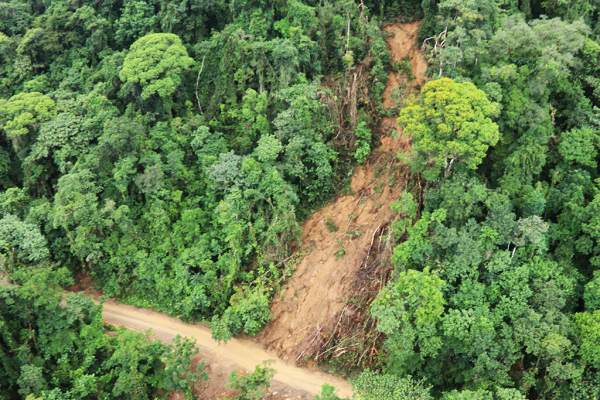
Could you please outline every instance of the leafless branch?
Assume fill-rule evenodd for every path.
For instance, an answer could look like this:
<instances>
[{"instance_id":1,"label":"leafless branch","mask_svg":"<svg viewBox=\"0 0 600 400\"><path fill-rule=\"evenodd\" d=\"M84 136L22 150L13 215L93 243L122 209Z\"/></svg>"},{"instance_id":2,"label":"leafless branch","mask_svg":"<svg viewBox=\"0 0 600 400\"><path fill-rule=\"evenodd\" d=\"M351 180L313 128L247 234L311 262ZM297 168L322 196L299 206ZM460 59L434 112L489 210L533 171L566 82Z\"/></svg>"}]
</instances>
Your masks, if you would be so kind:
<instances>
[{"instance_id":1,"label":"leafless branch","mask_svg":"<svg viewBox=\"0 0 600 400\"><path fill-rule=\"evenodd\" d=\"M200 102L198 93L199 79L201 74L203 70L204 63L206 55L203 58L200 70L198 74L195 90L195 93L200 113L203 114L203 113Z\"/></svg>"}]
</instances>

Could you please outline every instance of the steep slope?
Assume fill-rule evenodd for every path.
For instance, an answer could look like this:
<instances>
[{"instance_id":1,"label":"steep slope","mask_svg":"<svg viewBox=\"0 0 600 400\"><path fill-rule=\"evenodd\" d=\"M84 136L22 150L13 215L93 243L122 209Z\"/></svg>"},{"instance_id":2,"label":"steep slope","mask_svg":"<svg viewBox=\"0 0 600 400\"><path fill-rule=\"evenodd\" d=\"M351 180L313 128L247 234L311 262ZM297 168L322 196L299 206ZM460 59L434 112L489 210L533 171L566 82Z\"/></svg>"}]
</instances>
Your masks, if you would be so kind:
<instances>
[{"instance_id":1,"label":"steep slope","mask_svg":"<svg viewBox=\"0 0 600 400\"><path fill-rule=\"evenodd\" d=\"M400 135L389 136L394 129L399 132L395 117L384 118L382 126L381 145L365 165L356 169L350 184L353 194L340 197L310 217L304 224L303 246L310 251L296 267L296 272L282 291L276 295L271 308L274 319L259 335L258 342L288 361L298 361L321 333L330 329L346 300L357 272L368 257L375 238L394 219L389 205L399 198L404 177L401 166L396 156L398 152L407 152L410 148L409 139ZM426 61L422 58L416 41L419 22L387 26L384 30L390 34L387 41L394 61L401 61L408 56L412 70L416 77L413 81L404 82L399 74L390 72L385 92L385 106L389 109L397 106L397 94L399 90L406 96L417 91L425 80Z\"/></svg>"},{"instance_id":2,"label":"steep slope","mask_svg":"<svg viewBox=\"0 0 600 400\"><path fill-rule=\"evenodd\" d=\"M417 43L418 30L420 21L408 23L389 25L383 29L388 35L387 44L390 49L393 62L401 62L408 56L414 79L412 82L405 82L398 73L388 72L388 80L384 94L384 106L389 109L398 106L393 91L406 86L405 95L418 93L426 81L425 74L427 67L427 62L421 55L420 43ZM398 132L400 132L395 116L384 118L383 125L389 129L394 129Z\"/></svg>"}]
</instances>

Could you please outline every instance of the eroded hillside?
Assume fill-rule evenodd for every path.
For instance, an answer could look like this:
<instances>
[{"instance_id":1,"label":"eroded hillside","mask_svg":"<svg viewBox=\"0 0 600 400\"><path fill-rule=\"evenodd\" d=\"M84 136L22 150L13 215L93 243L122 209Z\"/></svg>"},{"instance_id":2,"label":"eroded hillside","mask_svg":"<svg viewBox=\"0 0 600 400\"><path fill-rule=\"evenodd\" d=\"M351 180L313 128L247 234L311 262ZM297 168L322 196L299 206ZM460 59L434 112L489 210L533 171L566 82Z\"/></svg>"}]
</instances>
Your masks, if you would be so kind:
<instances>
[{"instance_id":1,"label":"eroded hillside","mask_svg":"<svg viewBox=\"0 0 600 400\"><path fill-rule=\"evenodd\" d=\"M375 243L379 243L378 236L382 235L394 217L389 205L400 198L402 188L406 183L407 175L397 157L398 152L410 151L409 139L400 134L395 114L383 119L379 133L381 144L364 166L357 167L352 178L350 187L353 194L339 197L305 221L302 243L308 253L296 267L295 274L281 292L276 295L271 308L274 319L261 333L257 340L268 349L276 351L281 357L289 361L297 361L311 354L327 333L332 331L349 296L361 266L368 263ZM408 77L400 71L390 72L384 95L384 103L387 108L396 110L402 101L415 94L424 83L427 64L421 55L417 40L418 22L390 25L383 30L388 33L387 45L390 49L393 61L399 63L408 61L414 77Z\"/></svg>"}]
</instances>

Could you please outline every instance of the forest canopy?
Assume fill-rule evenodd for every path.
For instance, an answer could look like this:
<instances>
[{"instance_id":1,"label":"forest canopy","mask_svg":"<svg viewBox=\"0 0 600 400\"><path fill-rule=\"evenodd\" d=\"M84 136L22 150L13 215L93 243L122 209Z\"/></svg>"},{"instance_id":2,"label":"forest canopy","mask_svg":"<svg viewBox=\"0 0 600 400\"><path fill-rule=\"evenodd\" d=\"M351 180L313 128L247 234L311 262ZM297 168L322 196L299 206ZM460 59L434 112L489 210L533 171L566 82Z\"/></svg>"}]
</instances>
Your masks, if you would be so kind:
<instances>
[{"instance_id":1,"label":"forest canopy","mask_svg":"<svg viewBox=\"0 0 600 400\"><path fill-rule=\"evenodd\" d=\"M0 137L0 225L8 236L2 238L0 254L6 273L43 262L67 268L73 274L90 272L96 285L110 296L118 296L132 304L164 311L188 320L212 320L215 336L223 340L241 332L254 334L271 318L268 303L274 283L280 281L287 265L282 264L299 238L299 219L329 198L345 175L356 148L355 119L343 129L332 122L332 116L358 115L359 103L340 115L341 99L335 95L346 83L345 73L351 66L341 59L348 54L365 71L365 85L375 94L371 103L379 106L388 56L377 20L369 17L367 8L349 1L328 4L237 2L168 2L122 1L87 4L60 2L28 4L14 1L1 3L4 17L1 40ZM321 85L324 75L344 77L341 83L328 89ZM368 150L372 137L363 120L361 142Z\"/></svg>"},{"instance_id":2,"label":"forest canopy","mask_svg":"<svg viewBox=\"0 0 600 400\"><path fill-rule=\"evenodd\" d=\"M377 144L383 116L396 116L413 148L401 158L423 189L422 197L404 193L397 222L392 264L393 280L373 299L370 312L385 340L382 368L355 377L356 398L473 399L593 399L600 390L600 180L598 165L600 137L600 5L597 1L403 0L285 0L174 0L34 1L8 0L0 3L0 270L14 286L0 288L0 396L57 398L125 397L145 398L177 381L188 391L187 380L172 374L169 366L182 363L194 345L184 339L170 347L125 330L110 338L101 323L99 309L82 295L69 294L63 307L54 289L71 284L76 274L89 274L98 289L129 304L155 309L189 321L209 321L215 339L228 340L238 334L256 335L272 318L268 303L292 272L303 219L345 188L354 165L364 163ZM381 103L388 72L397 69L385 44L384 23L420 19L419 40L430 67L421 94L390 112ZM330 387L321 398L336 398Z\"/></svg>"}]
</instances>

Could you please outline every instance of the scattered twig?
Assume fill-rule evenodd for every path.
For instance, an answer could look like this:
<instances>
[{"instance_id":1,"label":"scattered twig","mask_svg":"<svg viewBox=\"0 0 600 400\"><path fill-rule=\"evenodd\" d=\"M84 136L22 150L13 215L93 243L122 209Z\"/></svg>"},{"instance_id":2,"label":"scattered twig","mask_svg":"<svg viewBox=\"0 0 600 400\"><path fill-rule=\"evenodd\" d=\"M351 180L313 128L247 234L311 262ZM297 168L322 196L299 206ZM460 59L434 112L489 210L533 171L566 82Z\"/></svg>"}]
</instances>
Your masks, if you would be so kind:
<instances>
[{"instance_id":1,"label":"scattered twig","mask_svg":"<svg viewBox=\"0 0 600 400\"><path fill-rule=\"evenodd\" d=\"M303 351L296 359L297 362L304 354L309 347L310 347L317 337L318 336L320 335L321 327L317 324L318 329L313 339L312 340Z\"/></svg>"},{"instance_id":2,"label":"scattered twig","mask_svg":"<svg viewBox=\"0 0 600 400\"><path fill-rule=\"evenodd\" d=\"M342 319L345 312L348 306L348 302L346 302L346 303L340 314L340 316L333 329L332 328L332 332L335 332ZM329 344L333 339L334 335L332 334L328 340L324 347L327 347Z\"/></svg>"},{"instance_id":3,"label":"scattered twig","mask_svg":"<svg viewBox=\"0 0 600 400\"><path fill-rule=\"evenodd\" d=\"M372 236L372 240L368 250L367 255L365 259L362 264L364 264L363 265L367 263L371 250L374 242L374 238L375 236L382 226L381 223L379 226L374 232Z\"/></svg>"},{"instance_id":4,"label":"scattered twig","mask_svg":"<svg viewBox=\"0 0 600 400\"><path fill-rule=\"evenodd\" d=\"M371 351L369 359L369 363L372 363L373 353L374 351L376 355L378 352L376 348L377 337L379 336L380 332L377 332L374 339L373 344L371 348Z\"/></svg>"}]
</instances>

